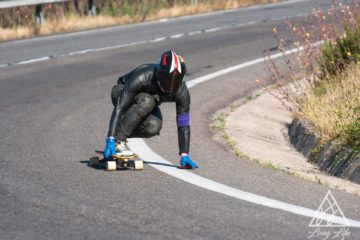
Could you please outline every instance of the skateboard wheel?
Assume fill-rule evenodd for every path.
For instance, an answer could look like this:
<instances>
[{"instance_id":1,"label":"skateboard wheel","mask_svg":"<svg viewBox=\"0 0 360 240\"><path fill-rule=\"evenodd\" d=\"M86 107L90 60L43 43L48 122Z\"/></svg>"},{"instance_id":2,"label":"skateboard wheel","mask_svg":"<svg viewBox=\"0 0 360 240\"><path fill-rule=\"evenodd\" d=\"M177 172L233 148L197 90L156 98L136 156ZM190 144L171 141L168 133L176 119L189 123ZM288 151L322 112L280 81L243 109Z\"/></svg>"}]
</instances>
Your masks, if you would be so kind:
<instances>
[{"instance_id":1,"label":"skateboard wheel","mask_svg":"<svg viewBox=\"0 0 360 240\"><path fill-rule=\"evenodd\" d=\"M116 161L107 161L106 166L106 170L109 171L115 171L116 169L116 165L117 167Z\"/></svg>"},{"instance_id":2,"label":"skateboard wheel","mask_svg":"<svg viewBox=\"0 0 360 240\"><path fill-rule=\"evenodd\" d=\"M143 167L143 161L137 160L135 160L134 163L134 170L143 170L144 165Z\"/></svg>"},{"instance_id":3,"label":"skateboard wheel","mask_svg":"<svg viewBox=\"0 0 360 240\"><path fill-rule=\"evenodd\" d=\"M92 167L97 167L99 164L99 160L100 162L99 157L91 157L89 162L89 166Z\"/></svg>"}]
</instances>

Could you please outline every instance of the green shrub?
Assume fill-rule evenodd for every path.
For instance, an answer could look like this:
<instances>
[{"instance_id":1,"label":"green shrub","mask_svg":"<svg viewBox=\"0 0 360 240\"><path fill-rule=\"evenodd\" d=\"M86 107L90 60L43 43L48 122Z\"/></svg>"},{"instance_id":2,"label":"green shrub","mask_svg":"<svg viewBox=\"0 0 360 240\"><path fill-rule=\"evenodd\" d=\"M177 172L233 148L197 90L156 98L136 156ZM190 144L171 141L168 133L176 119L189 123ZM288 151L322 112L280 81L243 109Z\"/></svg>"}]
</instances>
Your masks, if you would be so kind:
<instances>
[{"instance_id":1,"label":"green shrub","mask_svg":"<svg viewBox=\"0 0 360 240\"><path fill-rule=\"evenodd\" d=\"M126 15L131 16L132 14L131 8L130 7L129 2L128 0L124 0L123 2L122 11L123 15Z\"/></svg>"},{"instance_id":2,"label":"green shrub","mask_svg":"<svg viewBox=\"0 0 360 240\"><path fill-rule=\"evenodd\" d=\"M360 148L360 105L354 109L353 113L355 117L354 116L354 121L349 124L339 126L341 130L341 136L345 139L343 139L346 144L352 146L359 148Z\"/></svg>"},{"instance_id":3,"label":"green shrub","mask_svg":"<svg viewBox=\"0 0 360 240\"><path fill-rule=\"evenodd\" d=\"M356 63L360 62L360 21L355 27L351 28L347 24L345 27L344 36L336 38L335 42L328 41L322 48L322 63L320 64L322 72L322 76L331 75L335 75L341 72L351 63Z\"/></svg>"}]
</instances>

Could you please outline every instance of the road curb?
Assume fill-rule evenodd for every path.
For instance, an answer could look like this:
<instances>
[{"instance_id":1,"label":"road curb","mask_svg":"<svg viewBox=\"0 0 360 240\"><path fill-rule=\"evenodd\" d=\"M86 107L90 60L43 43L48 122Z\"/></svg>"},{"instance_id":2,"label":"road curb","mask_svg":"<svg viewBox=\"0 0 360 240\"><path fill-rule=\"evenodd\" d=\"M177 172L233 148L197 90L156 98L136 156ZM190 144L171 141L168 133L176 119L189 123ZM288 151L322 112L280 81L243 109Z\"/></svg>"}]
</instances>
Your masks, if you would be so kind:
<instances>
[{"instance_id":1,"label":"road curb","mask_svg":"<svg viewBox=\"0 0 360 240\"><path fill-rule=\"evenodd\" d=\"M360 183L360 151L342 146L339 142L335 141L328 142L327 144L321 144L320 135L305 119L294 118L289 128L289 133L290 141L294 147L312 162L318 165L321 170L326 172L331 175L347 179L356 183Z\"/></svg>"},{"instance_id":2,"label":"road curb","mask_svg":"<svg viewBox=\"0 0 360 240\"><path fill-rule=\"evenodd\" d=\"M214 116L222 116L223 125L223 129L220 129L221 134L215 134L214 139L227 145L241 160L248 159L259 163L265 167L277 171L282 171L300 178L336 189L340 189L360 196L360 185L347 179L342 178L328 174L313 161L309 161L306 155L311 155L319 142L316 136L310 135L310 131L302 124L295 128L294 119L289 111L273 93L256 91L256 98L251 97L239 99L228 107L217 112ZM294 131L293 140L297 140L298 146L305 154L299 152L296 148L290 141L289 131ZM354 173L347 167L345 172ZM322 152L323 156L328 153ZM357 170L354 174L356 177ZM288 128L292 126L291 130Z\"/></svg>"}]
</instances>

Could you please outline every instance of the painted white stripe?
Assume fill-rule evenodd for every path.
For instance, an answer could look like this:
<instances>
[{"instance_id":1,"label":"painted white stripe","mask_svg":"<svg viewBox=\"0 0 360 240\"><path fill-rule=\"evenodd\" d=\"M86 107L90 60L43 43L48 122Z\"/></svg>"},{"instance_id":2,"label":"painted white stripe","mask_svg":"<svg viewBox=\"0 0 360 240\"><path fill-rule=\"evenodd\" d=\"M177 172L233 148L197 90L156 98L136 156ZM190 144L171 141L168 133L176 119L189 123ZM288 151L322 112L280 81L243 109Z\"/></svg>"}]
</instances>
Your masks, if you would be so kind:
<instances>
[{"instance_id":1,"label":"painted white stripe","mask_svg":"<svg viewBox=\"0 0 360 240\"><path fill-rule=\"evenodd\" d=\"M298 215L312 218L315 216L322 219L346 226L356 227L360 228L360 221L354 220L347 218L346 219L329 214L323 214L320 216L316 210L299 206L276 200L259 195L237 189L211 180L200 176L188 171L178 169L175 165L161 157L150 149L143 139L129 139L129 147L135 150L139 157L145 161L151 166L160 171L187 182L202 188L229 196L245 201L267 207L284 211ZM191 88L199 84L217 77L264 61L264 58L259 58L254 60L233 66L205 76L187 82L187 86ZM291 54L302 50L302 48L297 49L292 49L284 53L286 54ZM275 59L281 57L283 53L279 53L270 56L271 59ZM322 44L320 42L315 44Z\"/></svg>"},{"instance_id":2,"label":"painted white stripe","mask_svg":"<svg viewBox=\"0 0 360 240\"><path fill-rule=\"evenodd\" d=\"M170 38L173 39L179 38L185 36L185 33L183 33L179 34L171 35Z\"/></svg>"},{"instance_id":3,"label":"painted white stripe","mask_svg":"<svg viewBox=\"0 0 360 240\"><path fill-rule=\"evenodd\" d=\"M196 31L188 33L189 36L201 34L203 32L199 31Z\"/></svg>"},{"instance_id":4,"label":"painted white stripe","mask_svg":"<svg viewBox=\"0 0 360 240\"><path fill-rule=\"evenodd\" d=\"M211 28L204 31L208 33L210 32L214 32L225 28L219 27L215 27L217 28Z\"/></svg>"},{"instance_id":5,"label":"painted white stripe","mask_svg":"<svg viewBox=\"0 0 360 240\"><path fill-rule=\"evenodd\" d=\"M76 51L66 53L56 54L49 56L28 60L13 63L9 63L1 64L0 68L8 67L10 66L27 64L31 63L63 57L78 55L89 53L111 50L129 47L139 45L164 41L171 39L181 38L182 37L195 35L208 33L222 30L232 28L237 28L249 25L256 23L260 23L260 21L256 22L252 22L240 24L233 26L229 26L221 27L217 28L205 29L201 31L197 31L186 33L182 33L169 36L159 37L154 39L135 42L116 45L112 46L108 46L99 48L95 48L87 49Z\"/></svg>"},{"instance_id":6,"label":"painted white stripe","mask_svg":"<svg viewBox=\"0 0 360 240\"><path fill-rule=\"evenodd\" d=\"M248 67L255 64L260 63L264 61L264 58L259 58L257 59L233 66L204 76L197 78L186 83L188 87L189 88L193 87L199 84L212 79L231 72L244 68ZM280 57L283 56L283 53L279 53L270 56L271 59L275 59ZM285 54L289 54L297 52L302 49L300 48L298 49L292 49L288 51L285 52Z\"/></svg>"},{"instance_id":7,"label":"painted white stripe","mask_svg":"<svg viewBox=\"0 0 360 240\"><path fill-rule=\"evenodd\" d=\"M51 59L51 57L41 57L43 58L39 58L27 60L22 61L15 63L18 65L22 65L36 62L45 61Z\"/></svg>"},{"instance_id":8,"label":"painted white stripe","mask_svg":"<svg viewBox=\"0 0 360 240\"><path fill-rule=\"evenodd\" d=\"M166 40L166 37L158 37L160 38L156 38L152 40L149 41L151 42L160 42Z\"/></svg>"},{"instance_id":9,"label":"painted white stripe","mask_svg":"<svg viewBox=\"0 0 360 240\"><path fill-rule=\"evenodd\" d=\"M262 22L262 20L258 21L254 21L227 26L212 28L191 32L176 34L169 36L160 37L153 39L130 43L126 43L118 45L87 49L76 51L66 53L56 54L39 58L17 62L11 63L0 64L0 68L10 67L16 65L33 63L35 62L53 59L57 58L83 54L94 52L98 52L102 51L118 49L128 47L139 45L164 41L171 39L181 38L182 37L210 33L227 29L241 28L242 27L257 24ZM266 21L274 21L286 18L285 16L280 18L273 18ZM292 0L295 2L307 1L305 0ZM298 14L300 16L304 16L308 14ZM235 11L234 10L227 10L223 12L231 11ZM86 32L97 31L95 30L90 30ZM71 33L74 34L81 34L79 33ZM62 35L67 35L66 33ZM48 36L44 38L49 38ZM240 10L235 10L238 11L242 11ZM195 16L190 16L193 17Z\"/></svg>"},{"instance_id":10,"label":"painted white stripe","mask_svg":"<svg viewBox=\"0 0 360 240\"><path fill-rule=\"evenodd\" d=\"M242 23L236 24L236 27L242 27L243 26L256 24L260 22L261 21L250 21L252 22ZM273 19L270 20L273 21Z\"/></svg>"},{"instance_id":11,"label":"painted white stripe","mask_svg":"<svg viewBox=\"0 0 360 240\"><path fill-rule=\"evenodd\" d=\"M202 188L236 198L242 200L256 204L284 211L303 216L313 218L318 211L311 209L287 203L262 196L237 189L228 186L197 175L191 172L178 169L175 165L161 157L150 149L143 139L129 139L128 144L130 148L135 150L139 157L145 161L151 166L160 171L187 182ZM354 227L360 227L360 221L350 219L346 219L328 214L322 214L319 218L343 225Z\"/></svg>"}]
</instances>

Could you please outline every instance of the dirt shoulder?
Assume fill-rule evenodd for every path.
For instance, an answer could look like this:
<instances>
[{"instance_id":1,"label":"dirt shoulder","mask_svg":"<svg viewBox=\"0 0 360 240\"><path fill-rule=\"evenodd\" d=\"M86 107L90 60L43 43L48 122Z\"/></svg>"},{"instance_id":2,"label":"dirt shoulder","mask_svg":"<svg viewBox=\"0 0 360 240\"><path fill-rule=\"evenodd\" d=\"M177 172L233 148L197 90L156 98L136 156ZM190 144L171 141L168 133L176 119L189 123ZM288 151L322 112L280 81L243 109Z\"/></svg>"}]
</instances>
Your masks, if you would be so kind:
<instances>
[{"instance_id":1,"label":"dirt shoulder","mask_svg":"<svg viewBox=\"0 0 360 240\"><path fill-rule=\"evenodd\" d=\"M274 170L281 170L304 179L334 188L343 190L360 196L360 185L340 178L328 175L320 171L317 166L308 162L306 158L293 147L289 141L288 128L293 119L289 111L282 105L280 101L269 93L265 92L260 94L255 98L250 100L240 99L229 108L225 113L224 126L223 131L228 143L237 155L244 155Z\"/></svg>"}]
</instances>

